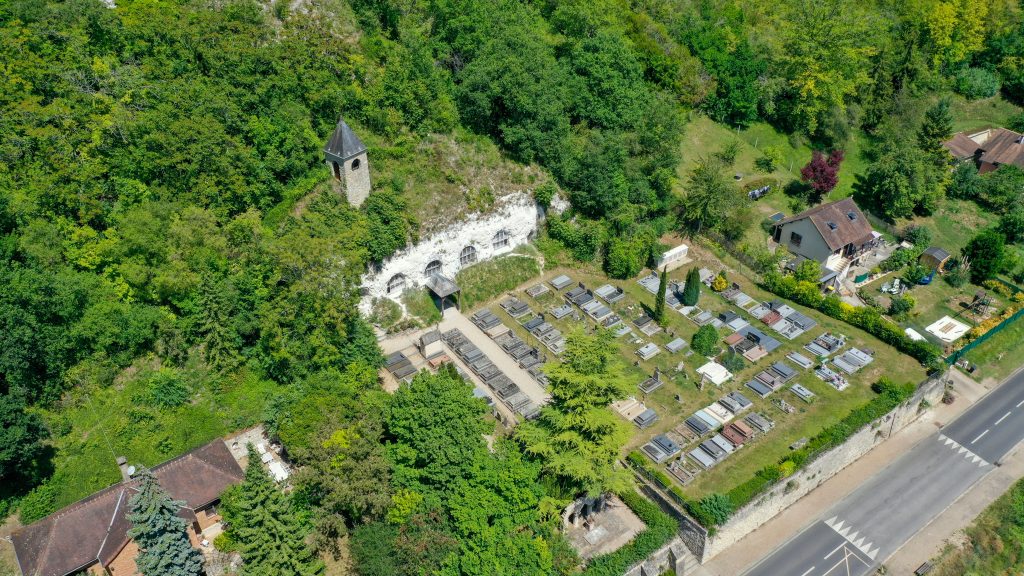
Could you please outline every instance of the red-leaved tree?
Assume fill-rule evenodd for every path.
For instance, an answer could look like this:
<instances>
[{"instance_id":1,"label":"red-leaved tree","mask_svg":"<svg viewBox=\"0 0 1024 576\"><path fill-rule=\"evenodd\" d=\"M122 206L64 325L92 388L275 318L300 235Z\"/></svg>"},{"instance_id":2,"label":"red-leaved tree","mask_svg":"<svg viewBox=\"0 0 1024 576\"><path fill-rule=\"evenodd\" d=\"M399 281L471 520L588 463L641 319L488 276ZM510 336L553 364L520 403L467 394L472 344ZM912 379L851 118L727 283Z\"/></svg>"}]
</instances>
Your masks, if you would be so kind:
<instances>
[{"instance_id":1,"label":"red-leaved tree","mask_svg":"<svg viewBox=\"0 0 1024 576\"><path fill-rule=\"evenodd\" d=\"M843 150L833 150L827 157L820 151L814 150L810 161L802 168L800 173L803 181L813 190L813 202L818 202L837 185L839 168L844 157Z\"/></svg>"}]
</instances>

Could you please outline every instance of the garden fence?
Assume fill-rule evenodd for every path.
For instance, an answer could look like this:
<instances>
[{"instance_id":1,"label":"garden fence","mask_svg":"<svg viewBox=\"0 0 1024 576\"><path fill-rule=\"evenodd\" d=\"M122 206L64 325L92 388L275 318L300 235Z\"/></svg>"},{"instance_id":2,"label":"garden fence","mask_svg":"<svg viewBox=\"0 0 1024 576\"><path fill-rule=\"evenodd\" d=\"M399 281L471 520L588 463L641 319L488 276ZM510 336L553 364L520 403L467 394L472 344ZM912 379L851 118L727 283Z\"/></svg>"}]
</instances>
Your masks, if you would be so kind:
<instances>
[{"instance_id":1,"label":"garden fence","mask_svg":"<svg viewBox=\"0 0 1024 576\"><path fill-rule=\"evenodd\" d=\"M945 360L948 365L952 365L969 352L1006 328L1015 321L1024 316L1024 307L1014 314L960 349L947 356Z\"/></svg>"}]
</instances>

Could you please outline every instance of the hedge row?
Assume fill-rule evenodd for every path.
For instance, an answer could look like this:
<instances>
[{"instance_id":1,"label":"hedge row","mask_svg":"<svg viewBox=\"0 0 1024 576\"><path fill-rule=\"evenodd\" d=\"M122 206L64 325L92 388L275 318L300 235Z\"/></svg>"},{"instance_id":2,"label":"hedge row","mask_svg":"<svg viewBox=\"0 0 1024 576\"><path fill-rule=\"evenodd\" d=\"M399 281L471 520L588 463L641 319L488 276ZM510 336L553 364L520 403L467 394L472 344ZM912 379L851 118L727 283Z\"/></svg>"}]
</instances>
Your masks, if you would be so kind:
<instances>
[{"instance_id":1,"label":"hedge row","mask_svg":"<svg viewBox=\"0 0 1024 576\"><path fill-rule=\"evenodd\" d=\"M655 505L632 490L618 495L622 500L646 525L646 529L635 536L631 542L614 552L593 559L579 576L620 576L631 566L644 560L674 537L678 529L678 522Z\"/></svg>"},{"instance_id":2,"label":"hedge row","mask_svg":"<svg viewBox=\"0 0 1024 576\"><path fill-rule=\"evenodd\" d=\"M941 351L934 345L925 341L914 341L907 336L899 325L883 317L876 308L864 306L853 306L844 302L836 295L823 296L815 282L797 281L794 277L774 271L765 275L763 286L774 294L820 311L828 316L860 328L915 359L928 368L937 368L941 360Z\"/></svg>"},{"instance_id":3,"label":"hedge row","mask_svg":"<svg viewBox=\"0 0 1024 576\"><path fill-rule=\"evenodd\" d=\"M749 480L729 491L727 495L733 504L735 510L748 503L779 481L805 466L814 456L840 445L846 441L864 426L883 416L911 397L915 390L914 384L895 384L884 377L871 387L879 394L866 404L852 411L840 421L824 429L808 441L806 445L782 458L778 463L764 467Z\"/></svg>"},{"instance_id":4,"label":"hedge row","mask_svg":"<svg viewBox=\"0 0 1024 576\"><path fill-rule=\"evenodd\" d=\"M689 515L702 525L712 530L722 522L716 520L716 514L704 506L708 498L696 502L685 495L679 485L672 480L666 473L655 467L650 466L648 459L638 451L634 450L628 454L627 461L635 468L646 473L648 477L652 477L661 487L671 493L678 504L684 507Z\"/></svg>"}]
</instances>

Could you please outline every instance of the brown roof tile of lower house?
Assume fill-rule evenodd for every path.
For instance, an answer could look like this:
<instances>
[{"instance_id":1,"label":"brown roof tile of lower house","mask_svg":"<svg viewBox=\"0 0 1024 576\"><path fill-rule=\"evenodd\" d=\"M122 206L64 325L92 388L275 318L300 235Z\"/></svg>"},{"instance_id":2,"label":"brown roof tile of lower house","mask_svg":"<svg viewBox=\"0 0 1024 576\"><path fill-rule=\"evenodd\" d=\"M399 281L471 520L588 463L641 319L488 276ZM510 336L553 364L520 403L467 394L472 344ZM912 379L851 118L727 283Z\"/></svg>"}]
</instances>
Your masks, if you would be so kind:
<instances>
[{"instance_id":1,"label":"brown roof tile of lower house","mask_svg":"<svg viewBox=\"0 0 1024 576\"><path fill-rule=\"evenodd\" d=\"M130 523L126 518L128 501L135 492L136 480L109 487L13 533L12 538L18 562L24 576L65 576L97 562L102 564L112 560L128 541L127 533ZM158 481L172 497L186 503L179 515L191 519L194 511L215 502L224 489L242 480L243 472L222 440L217 440L151 469Z\"/></svg>"},{"instance_id":2,"label":"brown roof tile of lower house","mask_svg":"<svg viewBox=\"0 0 1024 576\"><path fill-rule=\"evenodd\" d=\"M979 160L995 164L1011 164L1024 168L1024 136L1014 131L1003 128L993 129L989 139L984 142L982 155Z\"/></svg>"},{"instance_id":3,"label":"brown roof tile of lower house","mask_svg":"<svg viewBox=\"0 0 1024 576\"><path fill-rule=\"evenodd\" d=\"M962 132L956 134L949 140L943 142L943 146L956 158L961 159L972 158L981 149L980 145Z\"/></svg>"}]
</instances>

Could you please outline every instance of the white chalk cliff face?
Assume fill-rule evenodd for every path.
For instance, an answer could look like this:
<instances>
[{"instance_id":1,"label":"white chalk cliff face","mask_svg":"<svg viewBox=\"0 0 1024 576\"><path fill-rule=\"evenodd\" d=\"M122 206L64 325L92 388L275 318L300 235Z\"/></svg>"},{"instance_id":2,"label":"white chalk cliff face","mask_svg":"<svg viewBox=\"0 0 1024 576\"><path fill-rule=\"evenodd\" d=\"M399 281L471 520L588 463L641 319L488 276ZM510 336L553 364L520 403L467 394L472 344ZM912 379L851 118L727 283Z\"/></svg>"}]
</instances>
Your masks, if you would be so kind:
<instances>
[{"instance_id":1,"label":"white chalk cliff face","mask_svg":"<svg viewBox=\"0 0 1024 576\"><path fill-rule=\"evenodd\" d=\"M531 193L526 191L506 195L497 200L495 209L487 214L475 214L399 252L383 263L378 272L371 271L363 277L362 286L364 294L360 307L365 312L369 311L372 299L386 297L399 302L404 289L423 286L428 276L427 269L453 279L461 268L511 252L514 248L530 241L536 233L540 211Z\"/></svg>"}]
</instances>

